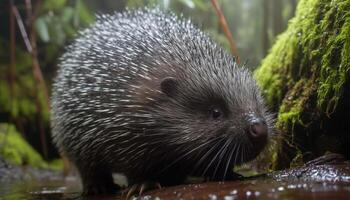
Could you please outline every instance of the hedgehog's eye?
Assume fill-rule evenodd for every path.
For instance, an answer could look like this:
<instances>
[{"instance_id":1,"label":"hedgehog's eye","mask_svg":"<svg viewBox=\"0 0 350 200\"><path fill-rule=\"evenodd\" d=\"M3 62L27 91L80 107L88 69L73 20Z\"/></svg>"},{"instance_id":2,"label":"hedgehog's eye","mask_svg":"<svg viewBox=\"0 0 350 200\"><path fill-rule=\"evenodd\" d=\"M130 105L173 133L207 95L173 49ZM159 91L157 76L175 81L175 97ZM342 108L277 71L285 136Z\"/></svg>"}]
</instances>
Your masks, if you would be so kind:
<instances>
[{"instance_id":1,"label":"hedgehog's eye","mask_svg":"<svg viewBox=\"0 0 350 200\"><path fill-rule=\"evenodd\" d=\"M223 115L223 114L222 110L218 107L213 107L209 110L209 114L212 119L218 119L222 117Z\"/></svg>"}]
</instances>

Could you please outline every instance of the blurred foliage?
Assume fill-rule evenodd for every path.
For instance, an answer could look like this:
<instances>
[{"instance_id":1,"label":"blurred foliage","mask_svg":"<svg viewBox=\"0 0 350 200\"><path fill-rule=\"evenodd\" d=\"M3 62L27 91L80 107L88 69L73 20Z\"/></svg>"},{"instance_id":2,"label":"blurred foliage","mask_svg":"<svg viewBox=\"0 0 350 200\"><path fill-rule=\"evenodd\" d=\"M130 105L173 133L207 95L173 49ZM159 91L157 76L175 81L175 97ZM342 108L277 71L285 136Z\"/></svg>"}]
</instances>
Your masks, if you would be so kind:
<instances>
[{"instance_id":1,"label":"blurred foliage","mask_svg":"<svg viewBox=\"0 0 350 200\"><path fill-rule=\"evenodd\" d=\"M43 166L44 162L41 156L29 145L26 142L20 134L18 133L13 125L5 124L0 124L0 155L13 164L21 165L25 165L27 164L35 166Z\"/></svg>"},{"instance_id":2,"label":"blurred foliage","mask_svg":"<svg viewBox=\"0 0 350 200\"><path fill-rule=\"evenodd\" d=\"M39 37L38 46L40 64L44 71L54 71L57 58L62 51L65 44L72 39L76 32L85 26L93 22L94 18L86 6L81 0L77 0L74 4L66 0L46 0L40 8L39 15L34 24L36 31ZM16 31L17 40L15 58L15 78L15 82L11 89L8 79L10 60L10 52L9 33L0 38L0 50L2 52L0 63L0 72L1 76L0 83L0 114L8 113L12 118L25 117L23 118L33 119L37 111L37 108L34 101L36 97L35 81L31 72L32 64L32 57L25 49L19 31ZM49 113L45 100L41 99L42 108L45 108L44 112L44 120L48 123ZM25 20L25 11L20 3L17 8L22 8L20 11L23 20ZM7 24L8 18L0 18L0 23Z\"/></svg>"},{"instance_id":3,"label":"blurred foliage","mask_svg":"<svg viewBox=\"0 0 350 200\"><path fill-rule=\"evenodd\" d=\"M43 3L40 9L39 16L36 20L35 24L36 26L36 30L40 37L43 42L50 42L57 45L64 45L67 38L71 38L82 25L87 25L93 22L93 18L91 14L85 4L83 4L82 0L77 0L74 5L67 4L67 0L48 0Z\"/></svg>"},{"instance_id":4,"label":"blurred foliage","mask_svg":"<svg viewBox=\"0 0 350 200\"><path fill-rule=\"evenodd\" d=\"M67 0L46 0L40 8L39 15L35 22L35 29L38 34L40 39L39 41L40 47L39 45L40 60L41 64L45 66L57 60L57 58L62 51L62 49L75 35L78 31L92 23L94 20L94 15L90 11L82 0L69 1ZM46 66L49 67L56 67L54 66Z\"/></svg>"},{"instance_id":5,"label":"blurred foliage","mask_svg":"<svg viewBox=\"0 0 350 200\"><path fill-rule=\"evenodd\" d=\"M36 149L43 151L38 145L40 128L39 123L44 123L44 129L49 130L49 106L42 89L34 79L32 68L33 64L33 57L24 44L22 35L15 20L16 33L10 33L9 29L0 32L0 107L0 121L10 122L15 124L20 128L21 132L25 132L32 144L35 144ZM94 16L90 11L82 0L71 1L65 0L45 0L38 6L33 3L32 8L32 13L37 16L33 24L33 29L37 38L36 43L39 63L49 87L55 70L58 57L62 52L65 45L73 39L77 31L91 24L94 20ZM26 28L26 33L30 39L30 21L28 20L27 11L23 1L15 1L15 5L19 11L19 13ZM0 23L10 27L9 8L6 13L1 13L0 19ZM14 61L12 69L11 60L11 48L15 48ZM15 46L11 47L10 38L11 34L15 34ZM48 130L45 132L47 140L50 138ZM40 114L37 113L40 109Z\"/></svg>"},{"instance_id":6,"label":"blurred foliage","mask_svg":"<svg viewBox=\"0 0 350 200\"><path fill-rule=\"evenodd\" d=\"M34 98L33 93L29 92L34 86L34 81L31 74L27 72L30 70L31 58L29 54L24 53L18 49L16 52L17 62L16 60L18 66L16 70L18 75L15 85L13 85L13 94L11 94L10 83L4 78L0 78L0 111L7 113L14 118L21 117L27 117L31 118L36 112L36 105L30 100ZM4 63L0 63L0 74L4 75L7 74L9 61ZM7 44L2 39L0 49L1 52L5 52L7 50L5 48ZM16 93L16 97L11 97Z\"/></svg>"},{"instance_id":7,"label":"blurred foliage","mask_svg":"<svg viewBox=\"0 0 350 200\"><path fill-rule=\"evenodd\" d=\"M29 165L33 167L41 168L58 169L62 169L62 161L56 160L49 163L43 160L40 154L35 150L27 142L16 129L13 125L2 123L0 123L0 156L10 162L11 164L24 166Z\"/></svg>"}]
</instances>

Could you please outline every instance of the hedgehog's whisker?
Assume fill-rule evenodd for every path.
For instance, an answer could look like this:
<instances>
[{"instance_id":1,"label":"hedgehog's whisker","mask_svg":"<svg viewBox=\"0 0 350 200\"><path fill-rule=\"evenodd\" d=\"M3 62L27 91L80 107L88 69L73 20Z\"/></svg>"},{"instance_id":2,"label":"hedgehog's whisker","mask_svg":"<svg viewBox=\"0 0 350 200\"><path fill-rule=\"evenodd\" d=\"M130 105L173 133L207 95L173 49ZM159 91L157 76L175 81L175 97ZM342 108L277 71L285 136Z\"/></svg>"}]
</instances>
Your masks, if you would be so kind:
<instances>
[{"instance_id":1,"label":"hedgehog's whisker","mask_svg":"<svg viewBox=\"0 0 350 200\"><path fill-rule=\"evenodd\" d=\"M202 163L204 162L202 161L205 161L208 157L216 148L220 143L222 141L218 141L220 142L217 142L213 145L211 146L209 150L208 150L205 148L204 147L200 153L199 151L199 156L202 152L203 151L207 150L206 152L200 159L196 164L194 167L194 170L191 172L193 173L197 171ZM213 142L216 140L210 140Z\"/></svg>"},{"instance_id":2,"label":"hedgehog's whisker","mask_svg":"<svg viewBox=\"0 0 350 200\"><path fill-rule=\"evenodd\" d=\"M235 157L234 161L235 165L237 162L237 160L240 148L241 148L241 144L243 143L239 142L238 143L237 150L235 152Z\"/></svg>"},{"instance_id":3,"label":"hedgehog's whisker","mask_svg":"<svg viewBox=\"0 0 350 200\"><path fill-rule=\"evenodd\" d=\"M232 140L231 138L228 140L227 140L222 148L222 152L220 153L219 160L216 167L214 172L213 174L213 178L215 177L218 169L222 161L225 156L225 155L227 152L227 150Z\"/></svg>"},{"instance_id":4,"label":"hedgehog's whisker","mask_svg":"<svg viewBox=\"0 0 350 200\"><path fill-rule=\"evenodd\" d=\"M224 151L227 144L227 140L222 146L219 151L219 155L217 159L215 160L218 160L216 164L216 166L214 172L212 174L212 179L214 179L216 174L216 172L218 168L219 164L220 165L222 154Z\"/></svg>"},{"instance_id":5,"label":"hedgehog's whisker","mask_svg":"<svg viewBox=\"0 0 350 200\"><path fill-rule=\"evenodd\" d=\"M250 151L252 151L250 150L254 148L252 143L246 138L245 145L242 146L242 150L244 153L243 155L242 153L241 160L241 164L245 161L249 154Z\"/></svg>"},{"instance_id":6,"label":"hedgehog's whisker","mask_svg":"<svg viewBox=\"0 0 350 200\"><path fill-rule=\"evenodd\" d=\"M241 162L242 164L245 160L247 153L248 151L249 153L249 148L245 145L243 145L242 148L241 158Z\"/></svg>"},{"instance_id":7,"label":"hedgehog's whisker","mask_svg":"<svg viewBox=\"0 0 350 200\"><path fill-rule=\"evenodd\" d=\"M210 162L207 166L203 172L201 176L203 177L207 171L213 163L218 155L219 155L221 150L220 148L218 152L217 150L217 152ZM223 140L227 139L225 138L221 138L221 140L217 142L218 143L214 146L219 146Z\"/></svg>"},{"instance_id":8,"label":"hedgehog's whisker","mask_svg":"<svg viewBox=\"0 0 350 200\"><path fill-rule=\"evenodd\" d=\"M185 153L179 157L174 161L172 162L168 165L163 168L160 172L161 173L165 171L165 170L170 168L172 166L178 162L182 159L189 155L193 152L201 148L202 147L207 145L214 140L218 138L213 138L212 140L208 140L208 141L200 145L195 148L194 148L186 153ZM192 146L188 147L188 149L184 149L184 151L189 149Z\"/></svg>"},{"instance_id":9,"label":"hedgehog's whisker","mask_svg":"<svg viewBox=\"0 0 350 200\"><path fill-rule=\"evenodd\" d=\"M229 155L229 156L226 166L223 178L224 180L226 177L226 176L230 163L234 153L237 147L237 143L235 143ZM234 141L233 139L232 141Z\"/></svg>"}]
</instances>

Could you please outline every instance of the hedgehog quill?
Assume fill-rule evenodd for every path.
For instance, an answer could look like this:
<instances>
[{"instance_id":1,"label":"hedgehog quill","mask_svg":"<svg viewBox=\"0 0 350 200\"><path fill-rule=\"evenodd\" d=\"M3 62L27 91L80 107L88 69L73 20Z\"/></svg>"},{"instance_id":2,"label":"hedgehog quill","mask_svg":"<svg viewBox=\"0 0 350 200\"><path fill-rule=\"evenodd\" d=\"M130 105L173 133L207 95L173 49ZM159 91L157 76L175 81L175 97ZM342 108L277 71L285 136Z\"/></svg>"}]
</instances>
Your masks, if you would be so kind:
<instances>
[{"instance_id":1,"label":"hedgehog quill","mask_svg":"<svg viewBox=\"0 0 350 200\"><path fill-rule=\"evenodd\" d=\"M234 178L233 167L253 159L264 149L272 129L271 116L268 112L260 91L250 72L236 64L235 60L228 52L217 45L204 33L195 27L191 22L159 9L142 9L109 15L100 15L96 23L81 33L77 39L68 47L66 52L61 58L57 76L54 82L52 98L52 119L53 139L58 148L76 165L82 179L83 191L85 195L116 192L121 189L113 183L112 173L122 173L127 177L129 185L141 184L145 182L156 182L163 186L181 184L189 176L200 176L215 180L230 180Z\"/></svg>"}]
</instances>

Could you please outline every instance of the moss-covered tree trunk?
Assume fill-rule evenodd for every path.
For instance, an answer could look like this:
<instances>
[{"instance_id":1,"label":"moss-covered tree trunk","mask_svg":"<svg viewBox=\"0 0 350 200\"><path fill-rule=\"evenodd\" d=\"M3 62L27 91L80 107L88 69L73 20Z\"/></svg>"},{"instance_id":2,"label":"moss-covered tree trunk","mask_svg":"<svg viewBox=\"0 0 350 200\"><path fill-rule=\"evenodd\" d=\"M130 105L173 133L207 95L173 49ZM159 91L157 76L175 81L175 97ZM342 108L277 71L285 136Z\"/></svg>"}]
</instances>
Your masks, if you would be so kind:
<instances>
[{"instance_id":1,"label":"moss-covered tree trunk","mask_svg":"<svg viewBox=\"0 0 350 200\"><path fill-rule=\"evenodd\" d=\"M350 84L349 80L350 72L350 0L300 0L297 8L296 15L289 23L288 29L280 35L269 53L255 73L258 82L264 91L269 104L278 113L276 127L277 133L283 135L277 146L278 150L275 155L275 168L289 167L293 159L302 157L304 162L309 158L319 156L328 151L345 154L349 159L350 155Z\"/></svg>"}]
</instances>

